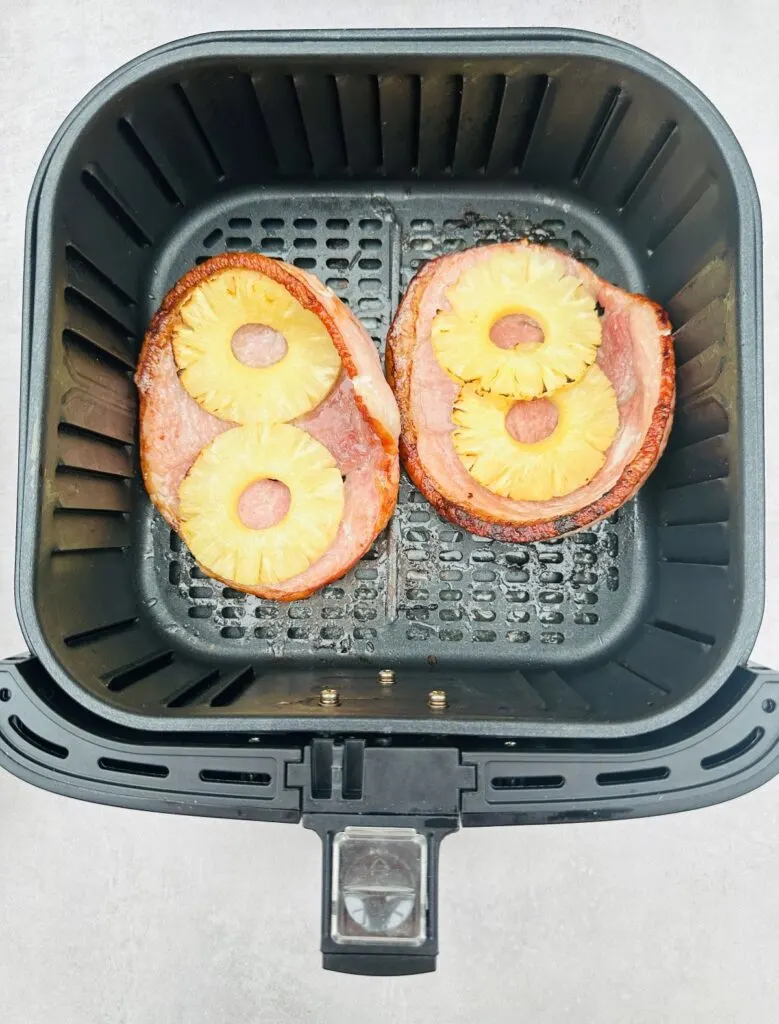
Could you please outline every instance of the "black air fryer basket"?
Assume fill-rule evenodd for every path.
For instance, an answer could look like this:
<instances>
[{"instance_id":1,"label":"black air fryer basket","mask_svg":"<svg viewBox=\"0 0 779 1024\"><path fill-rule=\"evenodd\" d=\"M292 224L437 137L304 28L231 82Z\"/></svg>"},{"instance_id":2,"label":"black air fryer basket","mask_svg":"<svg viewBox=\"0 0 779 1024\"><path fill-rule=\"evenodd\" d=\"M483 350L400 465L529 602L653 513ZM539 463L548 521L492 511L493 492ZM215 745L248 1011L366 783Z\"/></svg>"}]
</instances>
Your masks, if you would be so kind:
<instances>
[{"instance_id":1,"label":"black air fryer basket","mask_svg":"<svg viewBox=\"0 0 779 1024\"><path fill-rule=\"evenodd\" d=\"M440 839L459 826L595 820L683 809L721 800L756 786L778 769L777 676L746 666L762 612L763 552L760 217L751 171L728 127L706 99L664 64L624 44L578 32L538 31L468 33L224 34L170 44L123 67L84 99L55 137L34 184L28 216L16 602L31 654L0 666L0 763L37 784L82 798L149 809L303 823L321 833L325 852L322 944L326 967L368 974L432 970L436 952L436 864ZM145 326L169 287L195 263L224 250L255 250L317 273L356 312L381 349L398 298L418 267L435 255L521 235L573 253L600 275L666 306L675 328L679 399L670 447L640 496L598 527L562 540L519 547L471 536L440 520L406 479L391 526L350 574L307 600L284 605L245 596L206 577L152 507L140 482L136 449L136 396L131 376Z\"/></svg>"}]
</instances>

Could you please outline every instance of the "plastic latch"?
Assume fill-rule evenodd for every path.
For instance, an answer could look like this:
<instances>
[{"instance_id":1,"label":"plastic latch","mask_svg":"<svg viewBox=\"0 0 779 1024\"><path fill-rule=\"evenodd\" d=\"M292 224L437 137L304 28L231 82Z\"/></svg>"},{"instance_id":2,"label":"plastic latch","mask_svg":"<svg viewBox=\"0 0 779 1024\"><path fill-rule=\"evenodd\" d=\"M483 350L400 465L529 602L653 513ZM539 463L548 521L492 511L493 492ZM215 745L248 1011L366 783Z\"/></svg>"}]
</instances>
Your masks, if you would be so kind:
<instances>
[{"instance_id":1,"label":"plastic latch","mask_svg":"<svg viewBox=\"0 0 779 1024\"><path fill-rule=\"evenodd\" d=\"M288 766L288 783L303 790L304 825L318 832L323 842L322 909L322 947L324 968L347 973L375 975L415 974L434 970L438 948L437 921L437 878L438 852L442 839L459 827L460 794L475 785L475 773L461 765L457 749L373 747L360 740L348 740L342 745L329 740L316 740L305 750L303 763Z\"/></svg>"}]
</instances>

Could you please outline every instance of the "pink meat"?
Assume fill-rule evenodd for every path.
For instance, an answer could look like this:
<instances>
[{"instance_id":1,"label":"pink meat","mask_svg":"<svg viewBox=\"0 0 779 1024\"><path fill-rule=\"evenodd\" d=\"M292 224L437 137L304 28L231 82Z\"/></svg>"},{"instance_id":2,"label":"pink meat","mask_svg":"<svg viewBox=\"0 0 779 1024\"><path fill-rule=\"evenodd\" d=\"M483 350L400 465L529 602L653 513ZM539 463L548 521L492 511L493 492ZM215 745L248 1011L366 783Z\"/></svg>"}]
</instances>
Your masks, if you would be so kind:
<instances>
[{"instance_id":1,"label":"pink meat","mask_svg":"<svg viewBox=\"0 0 779 1024\"><path fill-rule=\"evenodd\" d=\"M342 373L333 389L324 401L313 410L293 422L327 447L335 459L341 472L345 476L366 463L373 463L381 457L382 447L377 435L370 427L357 407L353 384L350 378Z\"/></svg>"},{"instance_id":2,"label":"pink meat","mask_svg":"<svg viewBox=\"0 0 779 1024\"><path fill-rule=\"evenodd\" d=\"M557 410L553 403L545 398L538 398L530 401L517 401L510 408L505 418L505 426L508 433L518 442L528 444L533 444L547 437L556 428L559 418Z\"/></svg>"},{"instance_id":3,"label":"pink meat","mask_svg":"<svg viewBox=\"0 0 779 1024\"><path fill-rule=\"evenodd\" d=\"M251 367L258 368L267 367L277 363L287 352L287 341L281 333L266 325L256 324L244 324L236 330L232 337L231 346L233 353L238 360Z\"/></svg>"},{"instance_id":4,"label":"pink meat","mask_svg":"<svg viewBox=\"0 0 779 1024\"><path fill-rule=\"evenodd\" d=\"M155 346L146 362L144 380L138 382L144 402L141 423L141 445L149 454L144 461L144 478L147 489L154 497L155 503L167 521L175 526L178 521L179 487L200 451L216 437L233 425L215 417L202 408L180 384L171 345Z\"/></svg>"},{"instance_id":5,"label":"pink meat","mask_svg":"<svg viewBox=\"0 0 779 1024\"><path fill-rule=\"evenodd\" d=\"M264 529L278 524L288 512L291 502L291 495L288 487L278 480L262 479L250 484L240 496L237 509L239 518L250 529Z\"/></svg>"}]
</instances>

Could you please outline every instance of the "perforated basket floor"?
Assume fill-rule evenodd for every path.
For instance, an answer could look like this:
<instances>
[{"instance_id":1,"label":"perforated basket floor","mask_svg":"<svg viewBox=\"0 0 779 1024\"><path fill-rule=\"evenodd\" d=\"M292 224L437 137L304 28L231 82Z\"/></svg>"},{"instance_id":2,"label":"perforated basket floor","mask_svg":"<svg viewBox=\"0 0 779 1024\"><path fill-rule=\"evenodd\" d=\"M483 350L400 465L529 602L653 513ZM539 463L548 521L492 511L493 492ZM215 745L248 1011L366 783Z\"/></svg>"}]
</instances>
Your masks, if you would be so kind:
<instances>
[{"instance_id":1,"label":"perforated basket floor","mask_svg":"<svg viewBox=\"0 0 779 1024\"><path fill-rule=\"evenodd\" d=\"M514 664L520 652L524 663L560 664L593 656L621 640L640 617L648 558L650 500L635 501L595 529L561 541L519 547L472 536L441 520L405 478L397 511L389 527L353 572L308 600L286 604L260 600L217 584L206 577L142 494L140 573L145 602L160 627L196 652L257 662L281 657L301 664L325 656L338 660L373 656L393 664L411 661ZM154 266L146 313L150 317L168 288L193 264L226 249L259 251L317 273L357 313L380 350L401 291L426 259L479 244L524 236L574 253L609 279L639 291L642 284L637 260L586 211L550 194L512 192L510 200L495 190L428 194L423 188L389 194L384 184L380 198L365 190L321 193L281 191L242 192L206 207L179 227Z\"/></svg>"}]
</instances>

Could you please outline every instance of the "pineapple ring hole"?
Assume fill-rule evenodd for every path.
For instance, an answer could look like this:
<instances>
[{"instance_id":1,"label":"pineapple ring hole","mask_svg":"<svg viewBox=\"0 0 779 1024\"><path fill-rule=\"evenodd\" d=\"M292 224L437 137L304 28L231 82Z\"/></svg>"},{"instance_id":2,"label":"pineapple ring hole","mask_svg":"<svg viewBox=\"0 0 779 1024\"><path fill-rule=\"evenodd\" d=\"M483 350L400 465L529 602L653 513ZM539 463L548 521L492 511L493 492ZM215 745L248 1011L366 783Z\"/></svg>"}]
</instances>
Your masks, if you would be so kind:
<instances>
[{"instance_id":1,"label":"pineapple ring hole","mask_svg":"<svg viewBox=\"0 0 779 1024\"><path fill-rule=\"evenodd\" d=\"M238 328L233 334L231 341L231 346L233 354L240 362L252 368L263 368L271 366L283 359L287 352L287 342L283 334L267 325L256 323L247 323Z\"/></svg>"},{"instance_id":2,"label":"pineapple ring hole","mask_svg":"<svg viewBox=\"0 0 779 1024\"><path fill-rule=\"evenodd\" d=\"M506 430L513 439L522 444L535 444L550 436L557 427L559 417L557 407L548 399L542 397L527 401L517 401L512 404L506 416L505 421Z\"/></svg>"},{"instance_id":3,"label":"pineapple ring hole","mask_svg":"<svg viewBox=\"0 0 779 1024\"><path fill-rule=\"evenodd\" d=\"M254 481L245 488L238 499L237 513L240 520L247 528L256 530L267 529L280 523L288 513L291 502L291 493L287 485L278 480L266 478Z\"/></svg>"},{"instance_id":4,"label":"pineapple ring hole","mask_svg":"<svg viewBox=\"0 0 779 1024\"><path fill-rule=\"evenodd\" d=\"M525 347L541 345L545 339L543 327L536 319L525 313L512 313L501 317L494 322L489 332L490 340L500 349L512 349L520 346Z\"/></svg>"}]
</instances>

